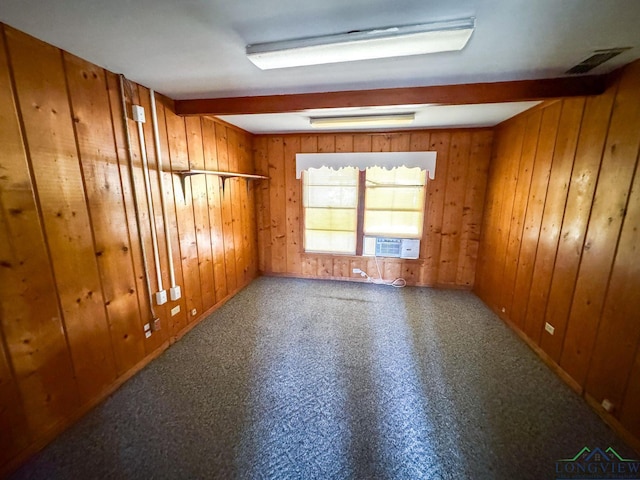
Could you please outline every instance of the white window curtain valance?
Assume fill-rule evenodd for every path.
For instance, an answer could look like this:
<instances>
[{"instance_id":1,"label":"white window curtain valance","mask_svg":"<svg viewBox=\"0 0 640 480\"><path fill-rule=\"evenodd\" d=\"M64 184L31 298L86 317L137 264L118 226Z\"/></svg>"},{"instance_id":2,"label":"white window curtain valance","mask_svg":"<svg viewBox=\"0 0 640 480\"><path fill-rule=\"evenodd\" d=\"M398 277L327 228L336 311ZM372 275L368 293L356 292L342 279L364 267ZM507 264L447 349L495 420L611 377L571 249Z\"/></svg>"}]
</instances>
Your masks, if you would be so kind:
<instances>
[{"instance_id":1,"label":"white window curtain valance","mask_svg":"<svg viewBox=\"0 0 640 480\"><path fill-rule=\"evenodd\" d=\"M316 169L326 167L336 170L346 167L355 167L360 170L364 170L369 167L377 166L387 169L391 169L402 166L409 168L417 167L426 171L430 179L434 179L436 164L436 152L429 151L421 152L352 152L330 153L296 153L296 178L301 178L301 172L312 168Z\"/></svg>"}]
</instances>

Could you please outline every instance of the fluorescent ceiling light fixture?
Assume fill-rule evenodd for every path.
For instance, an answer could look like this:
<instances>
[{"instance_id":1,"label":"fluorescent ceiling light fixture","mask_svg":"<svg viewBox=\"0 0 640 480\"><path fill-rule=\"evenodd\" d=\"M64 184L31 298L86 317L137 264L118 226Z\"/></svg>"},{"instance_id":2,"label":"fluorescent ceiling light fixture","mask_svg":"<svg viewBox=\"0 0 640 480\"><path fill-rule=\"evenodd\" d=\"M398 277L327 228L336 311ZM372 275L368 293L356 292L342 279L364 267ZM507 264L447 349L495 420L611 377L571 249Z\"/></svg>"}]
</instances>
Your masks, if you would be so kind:
<instances>
[{"instance_id":1,"label":"fluorescent ceiling light fixture","mask_svg":"<svg viewBox=\"0 0 640 480\"><path fill-rule=\"evenodd\" d=\"M302 66L424 54L460 50L464 48L474 30L475 18L465 18L456 20L354 32L334 35L251 45L246 47L247 57L262 70Z\"/></svg>"},{"instance_id":2,"label":"fluorescent ceiling light fixture","mask_svg":"<svg viewBox=\"0 0 640 480\"><path fill-rule=\"evenodd\" d=\"M415 113L404 113L402 114L354 116L330 117L310 117L310 124L316 128L358 127L393 126L410 125L415 120Z\"/></svg>"}]
</instances>

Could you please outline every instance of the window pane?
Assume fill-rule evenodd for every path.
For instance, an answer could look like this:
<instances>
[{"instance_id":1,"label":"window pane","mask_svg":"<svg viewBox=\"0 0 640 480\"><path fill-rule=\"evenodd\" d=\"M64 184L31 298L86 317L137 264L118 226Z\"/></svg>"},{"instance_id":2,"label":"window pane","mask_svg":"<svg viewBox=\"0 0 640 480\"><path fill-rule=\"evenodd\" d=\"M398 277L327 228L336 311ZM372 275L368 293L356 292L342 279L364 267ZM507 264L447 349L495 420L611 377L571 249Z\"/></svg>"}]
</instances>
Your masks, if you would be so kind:
<instances>
[{"instance_id":1,"label":"window pane","mask_svg":"<svg viewBox=\"0 0 640 480\"><path fill-rule=\"evenodd\" d=\"M357 213L355 209L339 209L317 208L308 208L305 213L306 224L306 228L310 230L327 230L352 231L356 231Z\"/></svg>"},{"instance_id":2,"label":"window pane","mask_svg":"<svg viewBox=\"0 0 640 480\"><path fill-rule=\"evenodd\" d=\"M346 167L338 170L334 170L327 167L323 167L319 169L309 169L304 174L305 185L346 185L357 186L358 180L358 170L354 167Z\"/></svg>"},{"instance_id":3,"label":"window pane","mask_svg":"<svg viewBox=\"0 0 640 480\"><path fill-rule=\"evenodd\" d=\"M318 169L310 169L303 174L303 201L305 221L304 243L306 252L354 254L356 246L358 188L358 180L359 174L356 168L344 168L337 171L325 167Z\"/></svg>"},{"instance_id":4,"label":"window pane","mask_svg":"<svg viewBox=\"0 0 640 480\"><path fill-rule=\"evenodd\" d=\"M314 230L305 230L305 252L355 254L356 236L356 232L343 232Z\"/></svg>"},{"instance_id":5,"label":"window pane","mask_svg":"<svg viewBox=\"0 0 640 480\"><path fill-rule=\"evenodd\" d=\"M345 207L356 208L357 204L357 198L358 194L356 186L307 186L305 190L304 201L304 207Z\"/></svg>"},{"instance_id":6,"label":"window pane","mask_svg":"<svg viewBox=\"0 0 640 480\"><path fill-rule=\"evenodd\" d=\"M383 209L388 208L402 210L414 210L418 211L422 210L424 202L424 187L367 187L366 208L371 209Z\"/></svg>"},{"instance_id":7,"label":"window pane","mask_svg":"<svg viewBox=\"0 0 640 480\"><path fill-rule=\"evenodd\" d=\"M423 212L408 212L389 210L379 210L377 211L365 210L364 227L365 225L364 233L367 235L388 236L412 238L417 238L421 237L422 231Z\"/></svg>"},{"instance_id":8,"label":"window pane","mask_svg":"<svg viewBox=\"0 0 640 480\"><path fill-rule=\"evenodd\" d=\"M416 168L399 167L392 170L388 170L378 167L370 167L366 172L364 231L365 235L417 238L421 237L424 214L426 172Z\"/></svg>"},{"instance_id":9,"label":"window pane","mask_svg":"<svg viewBox=\"0 0 640 480\"><path fill-rule=\"evenodd\" d=\"M367 186L371 185L375 183L380 184L409 185L424 185L426 178L426 171L416 168L399 167L389 170L379 167L371 167L367 169Z\"/></svg>"}]
</instances>

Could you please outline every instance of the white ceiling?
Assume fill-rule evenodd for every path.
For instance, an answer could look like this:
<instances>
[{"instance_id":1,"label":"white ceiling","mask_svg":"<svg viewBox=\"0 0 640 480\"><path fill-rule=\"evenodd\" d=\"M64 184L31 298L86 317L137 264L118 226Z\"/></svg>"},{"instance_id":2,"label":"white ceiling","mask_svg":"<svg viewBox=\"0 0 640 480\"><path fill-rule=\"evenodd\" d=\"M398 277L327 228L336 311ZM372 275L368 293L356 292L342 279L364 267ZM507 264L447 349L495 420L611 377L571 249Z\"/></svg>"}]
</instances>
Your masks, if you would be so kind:
<instances>
[{"instance_id":1,"label":"white ceiling","mask_svg":"<svg viewBox=\"0 0 640 480\"><path fill-rule=\"evenodd\" d=\"M375 107L307 110L303 111L278 114L236 115L218 116L223 120L255 134L276 133L286 133L306 131L324 132L333 130L315 128L310 125L310 117L356 116L361 115L377 115L405 113L415 113L415 120L409 127L405 126L397 128L399 130L455 127L457 128L493 126L536 105L541 102L511 102L509 103L473 105L412 105L388 107ZM359 127L349 126L348 130L373 130L366 126ZM385 131L393 130L386 126Z\"/></svg>"},{"instance_id":2,"label":"white ceiling","mask_svg":"<svg viewBox=\"0 0 640 480\"><path fill-rule=\"evenodd\" d=\"M3 0L0 4L0 20L5 23L176 99L262 95L454 84L557 77L572 66L589 56L594 49L617 47L634 47L591 73L605 73L640 56L640 0L326 0L318 1L276 0ZM278 70L261 71L245 57L244 48L248 44L359 30L429 22L471 16L476 16L476 29L464 51Z\"/></svg>"}]
</instances>

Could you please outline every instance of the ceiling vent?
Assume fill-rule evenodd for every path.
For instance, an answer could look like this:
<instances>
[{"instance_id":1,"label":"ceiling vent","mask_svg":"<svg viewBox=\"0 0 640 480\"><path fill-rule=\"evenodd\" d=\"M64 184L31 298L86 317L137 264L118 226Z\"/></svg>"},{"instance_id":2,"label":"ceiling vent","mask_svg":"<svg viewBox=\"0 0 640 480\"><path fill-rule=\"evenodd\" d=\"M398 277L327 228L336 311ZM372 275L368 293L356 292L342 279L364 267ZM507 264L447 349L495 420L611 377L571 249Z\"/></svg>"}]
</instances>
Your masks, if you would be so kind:
<instances>
[{"instance_id":1,"label":"ceiling vent","mask_svg":"<svg viewBox=\"0 0 640 480\"><path fill-rule=\"evenodd\" d=\"M623 52L630 49L632 47L623 47L621 48L603 49L594 51L592 55L580 63L574 66L564 73L568 74L582 74L586 73Z\"/></svg>"}]
</instances>

